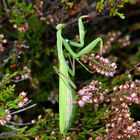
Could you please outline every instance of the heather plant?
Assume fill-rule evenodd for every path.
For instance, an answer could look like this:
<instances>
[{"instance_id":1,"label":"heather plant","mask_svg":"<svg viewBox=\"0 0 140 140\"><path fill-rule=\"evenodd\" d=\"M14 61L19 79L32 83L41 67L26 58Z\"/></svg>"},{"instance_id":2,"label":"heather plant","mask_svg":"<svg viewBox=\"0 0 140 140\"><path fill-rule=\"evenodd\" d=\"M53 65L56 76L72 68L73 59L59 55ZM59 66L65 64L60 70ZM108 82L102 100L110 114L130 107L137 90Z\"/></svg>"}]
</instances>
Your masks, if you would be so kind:
<instances>
[{"instance_id":1,"label":"heather plant","mask_svg":"<svg viewBox=\"0 0 140 140\"><path fill-rule=\"evenodd\" d=\"M34 1L30 0L2 0L0 3L0 88L0 127L1 131L0 135L0 139L15 140L23 139L28 140L32 139L39 140L56 139L75 140L79 139L92 140L140 140L140 132L139 107L140 101L140 80L139 82L140 68L139 26L140 4L138 0L103 0L97 1L85 0L63 0L59 1L55 0L49 0L45 1L39 0ZM66 26L62 33L63 39L68 38L73 41L79 43L80 39L77 27L77 21L81 15L86 15L90 16L82 21L86 28L85 46L98 37L102 37L103 43L102 48L96 47L92 50L86 53L79 58L80 63L75 63L75 75L71 79L77 87L75 95L76 96L72 103L77 107L77 111L73 115L72 123L64 137L60 132L59 127L59 112L58 103L59 99L58 78L61 74L57 75L53 66L57 67L59 62L57 54L56 37L56 26L60 23L65 23ZM72 60L68 58L72 55L64 48L63 54L66 60L65 63L71 67ZM81 49L71 46L74 52L80 52Z\"/></svg>"},{"instance_id":2,"label":"heather plant","mask_svg":"<svg viewBox=\"0 0 140 140\"><path fill-rule=\"evenodd\" d=\"M97 3L96 9L100 14L103 10L107 9L106 10L110 12L108 13L112 16L118 16L122 19L126 18L125 17L124 14L119 12L119 10L123 8L125 4L129 2L129 0L114 0L116 1L112 0L107 1L109 0L101 0L101 1Z\"/></svg>"}]
</instances>

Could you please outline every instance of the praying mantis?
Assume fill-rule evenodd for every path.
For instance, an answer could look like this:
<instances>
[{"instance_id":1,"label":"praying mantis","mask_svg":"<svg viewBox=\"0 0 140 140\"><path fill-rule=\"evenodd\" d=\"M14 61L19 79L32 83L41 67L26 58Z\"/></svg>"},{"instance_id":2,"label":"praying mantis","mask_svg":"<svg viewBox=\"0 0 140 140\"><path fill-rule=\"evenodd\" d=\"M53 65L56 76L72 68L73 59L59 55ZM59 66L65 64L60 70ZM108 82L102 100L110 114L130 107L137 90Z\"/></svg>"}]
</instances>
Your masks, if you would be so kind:
<instances>
[{"instance_id":1,"label":"praying mantis","mask_svg":"<svg viewBox=\"0 0 140 140\"><path fill-rule=\"evenodd\" d=\"M72 79L75 75L75 60L77 61L83 66L87 69L79 60L81 56L89 52L99 43L102 48L102 39L99 37L94 40L89 44L85 47L84 46L84 42L85 34L84 25L82 19L87 18L89 18L89 15L84 15L78 18L78 24L79 32L80 42L76 42L63 38L62 33L62 29L67 26L64 24L59 24L56 26L57 32L57 36L56 34L57 40L57 50L59 62L59 69L58 71L56 67L54 67L56 71L59 75L59 122L60 134L61 132L64 136L65 135L70 127L74 112L76 104L74 101L75 101L76 86L72 80ZM73 65L71 69L69 65L68 65L63 51L65 48L73 59ZM78 53L76 53L72 50L72 46L82 48Z\"/></svg>"}]
</instances>

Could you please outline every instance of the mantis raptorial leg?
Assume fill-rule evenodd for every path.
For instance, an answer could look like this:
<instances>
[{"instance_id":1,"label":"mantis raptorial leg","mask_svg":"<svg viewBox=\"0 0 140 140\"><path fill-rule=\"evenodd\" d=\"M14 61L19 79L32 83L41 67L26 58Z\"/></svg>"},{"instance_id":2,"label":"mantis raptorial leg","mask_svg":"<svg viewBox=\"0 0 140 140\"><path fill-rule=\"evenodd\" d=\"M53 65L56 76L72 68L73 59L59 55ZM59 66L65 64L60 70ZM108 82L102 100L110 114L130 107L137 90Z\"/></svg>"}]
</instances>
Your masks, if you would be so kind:
<instances>
[{"instance_id":1,"label":"mantis raptorial leg","mask_svg":"<svg viewBox=\"0 0 140 140\"><path fill-rule=\"evenodd\" d=\"M79 17L78 21L79 35L80 39L80 43L75 42L67 39L64 39L71 45L77 47L83 47L84 45L85 31L82 19L85 18L89 18L89 16L88 15L84 15L84 16Z\"/></svg>"},{"instance_id":2,"label":"mantis raptorial leg","mask_svg":"<svg viewBox=\"0 0 140 140\"><path fill-rule=\"evenodd\" d=\"M63 46L64 46L74 60L76 60L88 70L79 60L80 57L85 54L89 52L90 52L99 42L102 48L102 40L101 38L97 38L94 40L88 45L82 49L79 53L75 53L71 48L71 46L79 47L83 47L84 45L84 39L85 35L84 26L82 20L83 18L87 18L88 16L84 15L86 16L81 16L78 21L79 32L80 38L80 43L74 42L67 39L64 39L61 34L62 34L62 30L65 26L65 24L58 24L56 28L57 30L57 47L59 63L59 70L57 71L59 74L59 122L60 132L65 135L70 126L70 124L75 106L74 101L75 87L76 87L74 83L72 82L71 77L75 75L75 69L72 70L68 65L65 58L63 50ZM75 67L74 65L73 68Z\"/></svg>"},{"instance_id":3,"label":"mantis raptorial leg","mask_svg":"<svg viewBox=\"0 0 140 140\"><path fill-rule=\"evenodd\" d=\"M90 72L79 60L80 57L85 54L89 52L99 43L100 43L100 47L101 49L103 45L102 40L102 39L98 37L98 38L94 40L88 45L84 48L78 53L76 54L71 48L69 44L70 43L67 43L65 39L63 39L63 43L66 48L70 54L71 54L73 58L79 62L86 70Z\"/></svg>"}]
</instances>

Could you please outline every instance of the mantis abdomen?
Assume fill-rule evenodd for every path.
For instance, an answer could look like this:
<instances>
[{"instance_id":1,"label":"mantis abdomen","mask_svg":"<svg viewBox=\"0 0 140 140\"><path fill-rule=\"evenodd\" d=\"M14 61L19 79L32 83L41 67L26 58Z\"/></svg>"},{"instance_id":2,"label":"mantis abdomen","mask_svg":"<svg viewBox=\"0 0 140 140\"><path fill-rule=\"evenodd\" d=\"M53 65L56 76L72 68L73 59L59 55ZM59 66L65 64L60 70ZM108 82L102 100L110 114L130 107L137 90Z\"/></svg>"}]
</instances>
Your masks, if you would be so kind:
<instances>
[{"instance_id":1,"label":"mantis abdomen","mask_svg":"<svg viewBox=\"0 0 140 140\"><path fill-rule=\"evenodd\" d=\"M73 102L72 99L73 101L72 96L72 88L69 86L68 77L69 79L67 70L65 70L66 68L66 66L62 66L61 63L59 68L60 72L64 71L63 72L62 74L65 76L60 76L59 79L59 113L60 121L59 123L60 127L60 131L61 133L65 133L65 131L67 131L69 124L69 123L71 116L73 103L71 102Z\"/></svg>"}]
</instances>

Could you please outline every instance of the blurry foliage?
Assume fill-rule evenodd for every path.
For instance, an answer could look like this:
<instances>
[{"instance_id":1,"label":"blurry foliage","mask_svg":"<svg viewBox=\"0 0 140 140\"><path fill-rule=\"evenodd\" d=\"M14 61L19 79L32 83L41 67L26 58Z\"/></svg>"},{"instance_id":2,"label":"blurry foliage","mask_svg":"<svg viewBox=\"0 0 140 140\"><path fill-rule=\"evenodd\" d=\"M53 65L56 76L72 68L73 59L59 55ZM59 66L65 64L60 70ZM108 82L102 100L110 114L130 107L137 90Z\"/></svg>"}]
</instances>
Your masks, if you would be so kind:
<instances>
[{"instance_id":1,"label":"blurry foliage","mask_svg":"<svg viewBox=\"0 0 140 140\"><path fill-rule=\"evenodd\" d=\"M18 97L15 97L15 93L14 95L15 89L15 84L9 85L8 85L10 82L12 77L13 78L16 74L17 73L12 73L14 74L6 75L1 82L0 98L1 106L1 110L5 110L10 108L15 109L19 108L19 107L16 100L18 100Z\"/></svg>"},{"instance_id":2,"label":"blurry foliage","mask_svg":"<svg viewBox=\"0 0 140 140\"><path fill-rule=\"evenodd\" d=\"M96 10L100 13L104 10L108 10L111 17L112 16L118 16L122 19L126 18L125 17L124 14L119 12L120 9L124 8L124 5L130 1L128 0L101 0L101 1L97 3Z\"/></svg>"},{"instance_id":3,"label":"blurry foliage","mask_svg":"<svg viewBox=\"0 0 140 140\"><path fill-rule=\"evenodd\" d=\"M9 12L11 16L9 17L12 19L8 20L12 23L18 24L16 25L19 26L24 23L26 22L26 18L28 17L28 19L30 15L34 14L35 11L33 10L32 5L33 4L28 4L25 2L21 2L18 0L8 0L8 2L11 7Z\"/></svg>"},{"instance_id":4,"label":"blurry foliage","mask_svg":"<svg viewBox=\"0 0 140 140\"><path fill-rule=\"evenodd\" d=\"M56 139L62 139L62 135L60 135L58 128L58 77L53 68L54 65L58 66L58 61L56 51L56 33L55 26L60 22L64 22L68 25L63 34L67 38L75 40L78 40L77 20L79 15L88 14L93 17L85 21L86 37L86 45L95 38L99 36L103 37L105 51L102 55L117 63L118 66L116 75L112 78L105 77L96 73L90 74L86 71L78 64L76 66L76 72L75 83L77 84L77 88L79 89L86 85L93 79L95 79L103 82L103 87L107 88L122 84L130 80L139 80L140 76L139 64L140 56L140 40L139 36L140 22L139 18L140 14L140 5L139 1L119 0L104 0L96 1L86 0L88 1L80 0L63 0L59 1L55 0L51 1L51 0L44 1L38 0L34 1L30 0L2 0L0 3L0 76L1 80L0 85L0 117L3 117L5 109L10 109L11 114L19 109L18 102L24 98L17 94L23 91L27 92L29 97L32 101L31 103L37 103L36 109L31 109L22 113L17 113L17 118L14 120L15 114L12 115L12 123L10 122L1 128L0 138L5 139L11 139L15 140L22 139L26 140L36 138L37 140ZM85 108L79 109L74 120L75 121L67 135L67 140L70 136L73 139L88 139L103 135L105 128L102 120L108 118L108 113L105 112L106 108L102 105L98 110L94 110L92 105L87 105ZM119 36L112 41L113 35L108 34L113 31L121 32L120 36ZM125 37L129 35L129 39ZM43 117L39 117L41 113ZM22 123L24 125L18 125ZM30 122L26 125L29 120Z\"/></svg>"}]
</instances>

